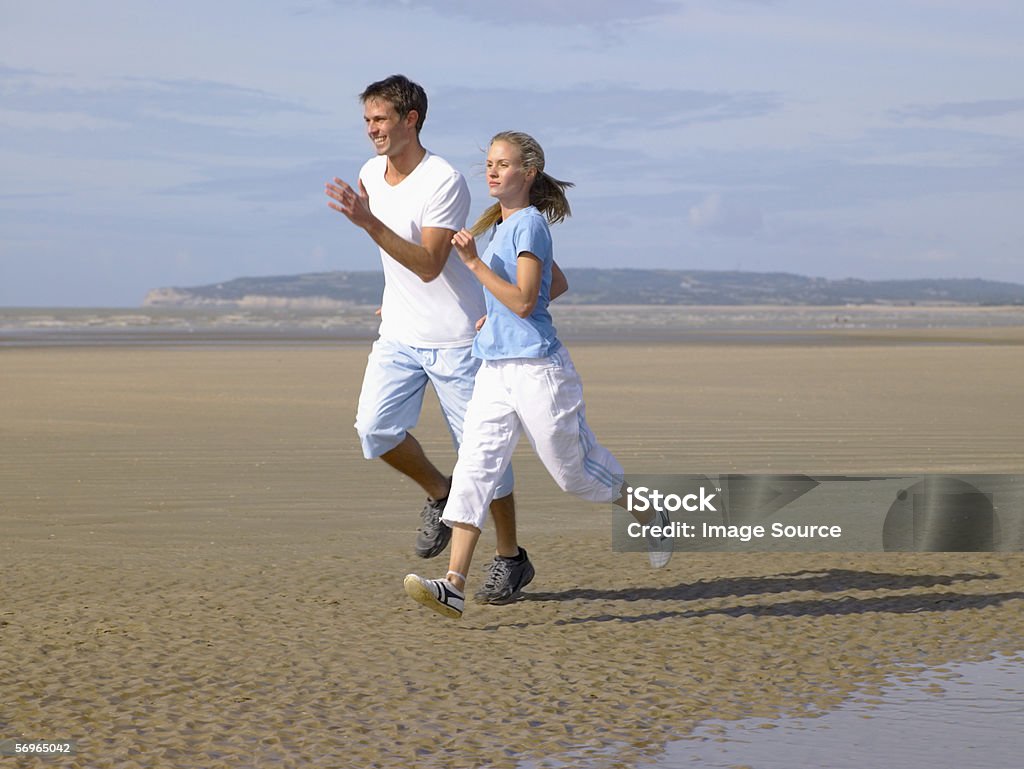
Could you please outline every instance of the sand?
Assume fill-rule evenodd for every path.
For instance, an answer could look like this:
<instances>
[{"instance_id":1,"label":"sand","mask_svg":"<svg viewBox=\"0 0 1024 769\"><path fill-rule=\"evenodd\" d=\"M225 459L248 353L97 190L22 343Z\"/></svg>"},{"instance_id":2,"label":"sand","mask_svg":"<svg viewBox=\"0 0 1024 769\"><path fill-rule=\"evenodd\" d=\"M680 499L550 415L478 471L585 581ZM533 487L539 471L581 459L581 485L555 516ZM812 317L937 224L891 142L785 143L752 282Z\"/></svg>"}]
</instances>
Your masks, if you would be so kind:
<instances>
[{"instance_id":1,"label":"sand","mask_svg":"<svg viewBox=\"0 0 1024 769\"><path fill-rule=\"evenodd\" d=\"M400 578L409 571L440 574L444 559L424 564L411 553L422 493L381 463L362 460L351 424L367 346L357 343L307 346L111 347L0 350L0 672L0 738L76 739L78 753L45 764L76 767L395 767L634 766L708 720L825 712L856 691L870 698L889 676L1023 649L1024 557L1016 554L685 554L660 571L649 570L643 554L610 551L610 511L562 495L525 446L516 455L521 538L538 571L523 601L501 607L471 605L458 623L436 616L404 597ZM973 331L956 339L907 331L844 342L838 334L799 344L579 344L571 347L585 384L591 426L632 472L716 472L1023 472L1024 468L1024 330ZM452 449L431 400L416 434L439 462L451 465ZM477 587L493 536L488 529L470 582Z\"/></svg>"}]
</instances>

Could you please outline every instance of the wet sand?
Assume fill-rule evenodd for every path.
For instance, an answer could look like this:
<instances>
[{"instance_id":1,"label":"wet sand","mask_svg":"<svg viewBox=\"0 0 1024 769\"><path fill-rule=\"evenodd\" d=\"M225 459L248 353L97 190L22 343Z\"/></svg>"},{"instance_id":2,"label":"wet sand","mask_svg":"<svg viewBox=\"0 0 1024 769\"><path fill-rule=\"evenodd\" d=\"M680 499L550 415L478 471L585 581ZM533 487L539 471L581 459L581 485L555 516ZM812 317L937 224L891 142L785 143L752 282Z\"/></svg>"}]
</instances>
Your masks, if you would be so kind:
<instances>
[{"instance_id":1,"label":"wet sand","mask_svg":"<svg viewBox=\"0 0 1024 769\"><path fill-rule=\"evenodd\" d=\"M1024 630L1024 556L1016 554L684 554L662 571L650 571L643 554L611 552L611 511L561 495L525 445L516 454L520 533L538 572L524 599L504 608L471 604L458 623L433 615L404 597L400 579L408 570L441 574L444 559L426 565L410 552L423 494L381 463L362 460L351 424L366 351L364 343L311 346L107 347L0 349L0 557L4 563L0 629L0 738L77 739L78 754L46 763L74 767L510 767L561 760L574 767L634 766L709 720L826 712L855 691L869 696L894 672L1021 651ZM926 330L877 331L853 346L828 333L805 344L570 344L585 383L589 418L597 434L633 472L758 473L1024 472L1024 329L974 330L951 339ZM432 399L416 433L431 455L449 464L454 455ZM493 534L488 528L470 580L476 588Z\"/></svg>"}]
</instances>

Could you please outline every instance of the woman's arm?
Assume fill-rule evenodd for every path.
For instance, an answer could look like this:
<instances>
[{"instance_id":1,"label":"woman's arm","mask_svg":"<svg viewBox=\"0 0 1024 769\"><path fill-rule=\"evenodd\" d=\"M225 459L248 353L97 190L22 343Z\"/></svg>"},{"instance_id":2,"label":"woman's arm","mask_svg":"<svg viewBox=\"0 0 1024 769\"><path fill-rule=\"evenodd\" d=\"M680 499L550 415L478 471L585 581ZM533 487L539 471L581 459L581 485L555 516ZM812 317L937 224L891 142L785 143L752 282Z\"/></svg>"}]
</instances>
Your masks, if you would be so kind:
<instances>
[{"instance_id":1,"label":"woman's arm","mask_svg":"<svg viewBox=\"0 0 1024 769\"><path fill-rule=\"evenodd\" d=\"M473 236L464 228L452 238L452 243L463 262L467 265L484 287L492 293L496 299L521 318L526 318L531 314L538 300L542 273L542 262L536 255L525 251L518 254L516 284L510 283L499 276L478 257Z\"/></svg>"},{"instance_id":2,"label":"woman's arm","mask_svg":"<svg viewBox=\"0 0 1024 769\"><path fill-rule=\"evenodd\" d=\"M567 278L556 262L552 261L552 274L549 300L552 301L566 292L569 286Z\"/></svg>"}]
</instances>

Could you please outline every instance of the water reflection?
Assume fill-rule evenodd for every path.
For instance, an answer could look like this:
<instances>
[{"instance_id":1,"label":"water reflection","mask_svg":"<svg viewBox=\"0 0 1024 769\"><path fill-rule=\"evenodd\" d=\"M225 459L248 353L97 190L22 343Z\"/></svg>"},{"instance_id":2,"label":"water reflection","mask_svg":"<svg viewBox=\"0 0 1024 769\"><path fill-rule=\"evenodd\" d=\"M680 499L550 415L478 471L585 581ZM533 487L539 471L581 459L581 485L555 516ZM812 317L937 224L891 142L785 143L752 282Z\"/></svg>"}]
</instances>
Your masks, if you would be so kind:
<instances>
[{"instance_id":1,"label":"water reflection","mask_svg":"<svg viewBox=\"0 0 1024 769\"><path fill-rule=\"evenodd\" d=\"M905 769L971 768L1010 769L1021 766L1024 757L1024 655L1002 656L985 661L954 664L922 673L909 672L893 676L877 697L855 697L828 714L816 717L797 717L774 720L757 719L703 724L689 738L669 745L664 756L646 767L653 769L697 766L708 769L791 769L798 767L841 769L864 769L868 767L899 767Z\"/></svg>"}]
</instances>

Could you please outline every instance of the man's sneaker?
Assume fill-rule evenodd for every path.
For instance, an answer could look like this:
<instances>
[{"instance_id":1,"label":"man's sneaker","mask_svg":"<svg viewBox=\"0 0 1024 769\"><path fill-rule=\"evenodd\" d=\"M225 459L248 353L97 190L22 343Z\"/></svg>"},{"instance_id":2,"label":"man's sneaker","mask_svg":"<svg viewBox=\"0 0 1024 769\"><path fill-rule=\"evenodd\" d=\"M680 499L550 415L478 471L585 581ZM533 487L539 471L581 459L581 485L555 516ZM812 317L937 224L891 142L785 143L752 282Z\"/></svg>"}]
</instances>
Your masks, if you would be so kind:
<instances>
[{"instance_id":1,"label":"man's sneaker","mask_svg":"<svg viewBox=\"0 0 1024 769\"><path fill-rule=\"evenodd\" d=\"M428 499L420 515L423 522L417 532L415 547L416 555L422 558L433 558L440 554L447 546L451 537L451 528L441 521L447 498L439 500Z\"/></svg>"},{"instance_id":2,"label":"man's sneaker","mask_svg":"<svg viewBox=\"0 0 1024 769\"><path fill-rule=\"evenodd\" d=\"M649 561L653 568L662 568L667 565L672 556L674 547L674 538L670 536L655 537L649 529L646 536ZM650 523L651 526L664 527L671 527L671 521L667 513L659 509Z\"/></svg>"},{"instance_id":3,"label":"man's sneaker","mask_svg":"<svg viewBox=\"0 0 1024 769\"><path fill-rule=\"evenodd\" d=\"M475 602L489 604L509 604L534 578L535 570L528 558L526 550L519 547L520 559L497 556L484 568L489 574L483 586L474 594Z\"/></svg>"},{"instance_id":4,"label":"man's sneaker","mask_svg":"<svg viewBox=\"0 0 1024 769\"><path fill-rule=\"evenodd\" d=\"M447 617L457 619L461 617L464 609L464 593L455 587L446 579L426 579L413 574L408 574L404 579L404 587L407 594L416 601Z\"/></svg>"}]
</instances>

